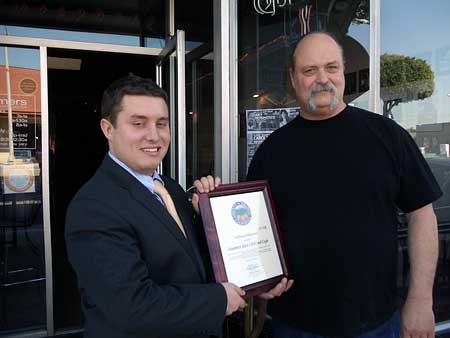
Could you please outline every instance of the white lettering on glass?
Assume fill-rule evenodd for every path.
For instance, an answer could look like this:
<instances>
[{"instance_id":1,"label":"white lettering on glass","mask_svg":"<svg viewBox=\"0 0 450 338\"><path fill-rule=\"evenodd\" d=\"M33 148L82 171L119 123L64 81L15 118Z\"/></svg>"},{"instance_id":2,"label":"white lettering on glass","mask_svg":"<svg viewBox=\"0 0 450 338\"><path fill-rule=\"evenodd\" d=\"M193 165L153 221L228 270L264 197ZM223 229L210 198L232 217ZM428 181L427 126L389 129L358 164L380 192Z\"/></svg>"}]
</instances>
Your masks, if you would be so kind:
<instances>
[{"instance_id":1,"label":"white lettering on glass","mask_svg":"<svg viewBox=\"0 0 450 338\"><path fill-rule=\"evenodd\" d=\"M276 8L282 8L289 4L290 6L291 4L291 0L254 0L254 8L256 12L263 15L265 14L269 14L273 16L274 16L276 12Z\"/></svg>"}]
</instances>

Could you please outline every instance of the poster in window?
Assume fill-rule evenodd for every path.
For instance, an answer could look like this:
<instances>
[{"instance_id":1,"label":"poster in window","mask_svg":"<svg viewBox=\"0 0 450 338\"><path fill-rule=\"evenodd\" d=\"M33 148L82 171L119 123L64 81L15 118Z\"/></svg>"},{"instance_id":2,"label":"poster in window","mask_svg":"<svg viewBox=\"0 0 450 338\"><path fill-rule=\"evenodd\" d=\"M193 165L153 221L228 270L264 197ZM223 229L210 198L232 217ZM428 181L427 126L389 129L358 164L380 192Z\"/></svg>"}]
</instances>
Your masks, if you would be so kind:
<instances>
[{"instance_id":1,"label":"poster in window","mask_svg":"<svg viewBox=\"0 0 450 338\"><path fill-rule=\"evenodd\" d=\"M298 107L293 107L289 108L279 108L267 109L247 110L246 113L247 149L247 170L255 153L260 144L275 130L287 124L295 118L299 114L300 108Z\"/></svg>"}]
</instances>

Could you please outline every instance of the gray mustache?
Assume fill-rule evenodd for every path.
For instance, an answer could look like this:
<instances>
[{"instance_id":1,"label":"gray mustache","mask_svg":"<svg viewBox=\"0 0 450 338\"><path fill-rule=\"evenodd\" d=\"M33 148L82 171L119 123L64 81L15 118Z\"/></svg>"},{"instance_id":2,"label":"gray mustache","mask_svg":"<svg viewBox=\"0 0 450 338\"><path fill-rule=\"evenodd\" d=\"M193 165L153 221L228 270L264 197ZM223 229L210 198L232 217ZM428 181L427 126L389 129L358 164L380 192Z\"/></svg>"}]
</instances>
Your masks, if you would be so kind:
<instances>
[{"instance_id":1,"label":"gray mustache","mask_svg":"<svg viewBox=\"0 0 450 338\"><path fill-rule=\"evenodd\" d=\"M325 91L334 94L336 93L336 87L330 83L328 83L324 85L317 84L312 87L311 91L311 95L313 95L317 93Z\"/></svg>"}]
</instances>

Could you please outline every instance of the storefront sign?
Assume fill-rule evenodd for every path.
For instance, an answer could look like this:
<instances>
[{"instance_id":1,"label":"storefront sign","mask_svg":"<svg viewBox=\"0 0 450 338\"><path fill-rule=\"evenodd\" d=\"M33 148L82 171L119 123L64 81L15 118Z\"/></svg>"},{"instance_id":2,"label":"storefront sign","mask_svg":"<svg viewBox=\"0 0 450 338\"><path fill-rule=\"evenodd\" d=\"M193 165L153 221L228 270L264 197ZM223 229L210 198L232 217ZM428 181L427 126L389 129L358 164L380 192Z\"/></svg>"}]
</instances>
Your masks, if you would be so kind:
<instances>
[{"instance_id":1,"label":"storefront sign","mask_svg":"<svg viewBox=\"0 0 450 338\"><path fill-rule=\"evenodd\" d=\"M23 95L13 94L11 100L13 115L13 135L14 149L36 149L36 95ZM9 149L8 132L8 99L6 94L0 94L0 149Z\"/></svg>"},{"instance_id":2,"label":"storefront sign","mask_svg":"<svg viewBox=\"0 0 450 338\"><path fill-rule=\"evenodd\" d=\"M291 4L291 0L254 0L254 8L257 13L262 15L269 14L272 16L274 16L276 12L276 8L281 8Z\"/></svg>"},{"instance_id":3,"label":"storefront sign","mask_svg":"<svg viewBox=\"0 0 450 338\"><path fill-rule=\"evenodd\" d=\"M247 169L258 147L273 131L283 126L295 118L299 114L299 110L298 106L293 108L279 108L271 109L249 110L246 111L247 141Z\"/></svg>"}]
</instances>

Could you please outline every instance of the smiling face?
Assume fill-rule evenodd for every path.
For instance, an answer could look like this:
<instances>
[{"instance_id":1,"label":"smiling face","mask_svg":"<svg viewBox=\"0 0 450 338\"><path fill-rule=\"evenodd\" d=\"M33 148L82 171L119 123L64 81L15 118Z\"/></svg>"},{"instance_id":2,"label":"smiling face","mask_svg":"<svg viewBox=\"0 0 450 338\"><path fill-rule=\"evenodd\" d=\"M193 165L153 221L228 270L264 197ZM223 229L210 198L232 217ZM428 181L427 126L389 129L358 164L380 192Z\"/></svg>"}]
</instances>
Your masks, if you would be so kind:
<instances>
[{"instance_id":1,"label":"smiling face","mask_svg":"<svg viewBox=\"0 0 450 338\"><path fill-rule=\"evenodd\" d=\"M304 38L298 45L294 54L294 66L290 73L292 85L296 93L297 99L302 109L302 114L305 118L318 120L328 118L337 114L345 108L345 104L343 98L345 83L343 58L341 48L330 36L320 33L314 33Z\"/></svg>"},{"instance_id":2,"label":"smiling face","mask_svg":"<svg viewBox=\"0 0 450 338\"><path fill-rule=\"evenodd\" d=\"M152 175L166 154L170 143L170 139L169 118L167 106L163 98L140 95L125 95L122 100L121 107L114 125L107 119L101 119L101 127L104 134L108 140L110 152L116 157L130 168L142 174Z\"/></svg>"}]
</instances>

